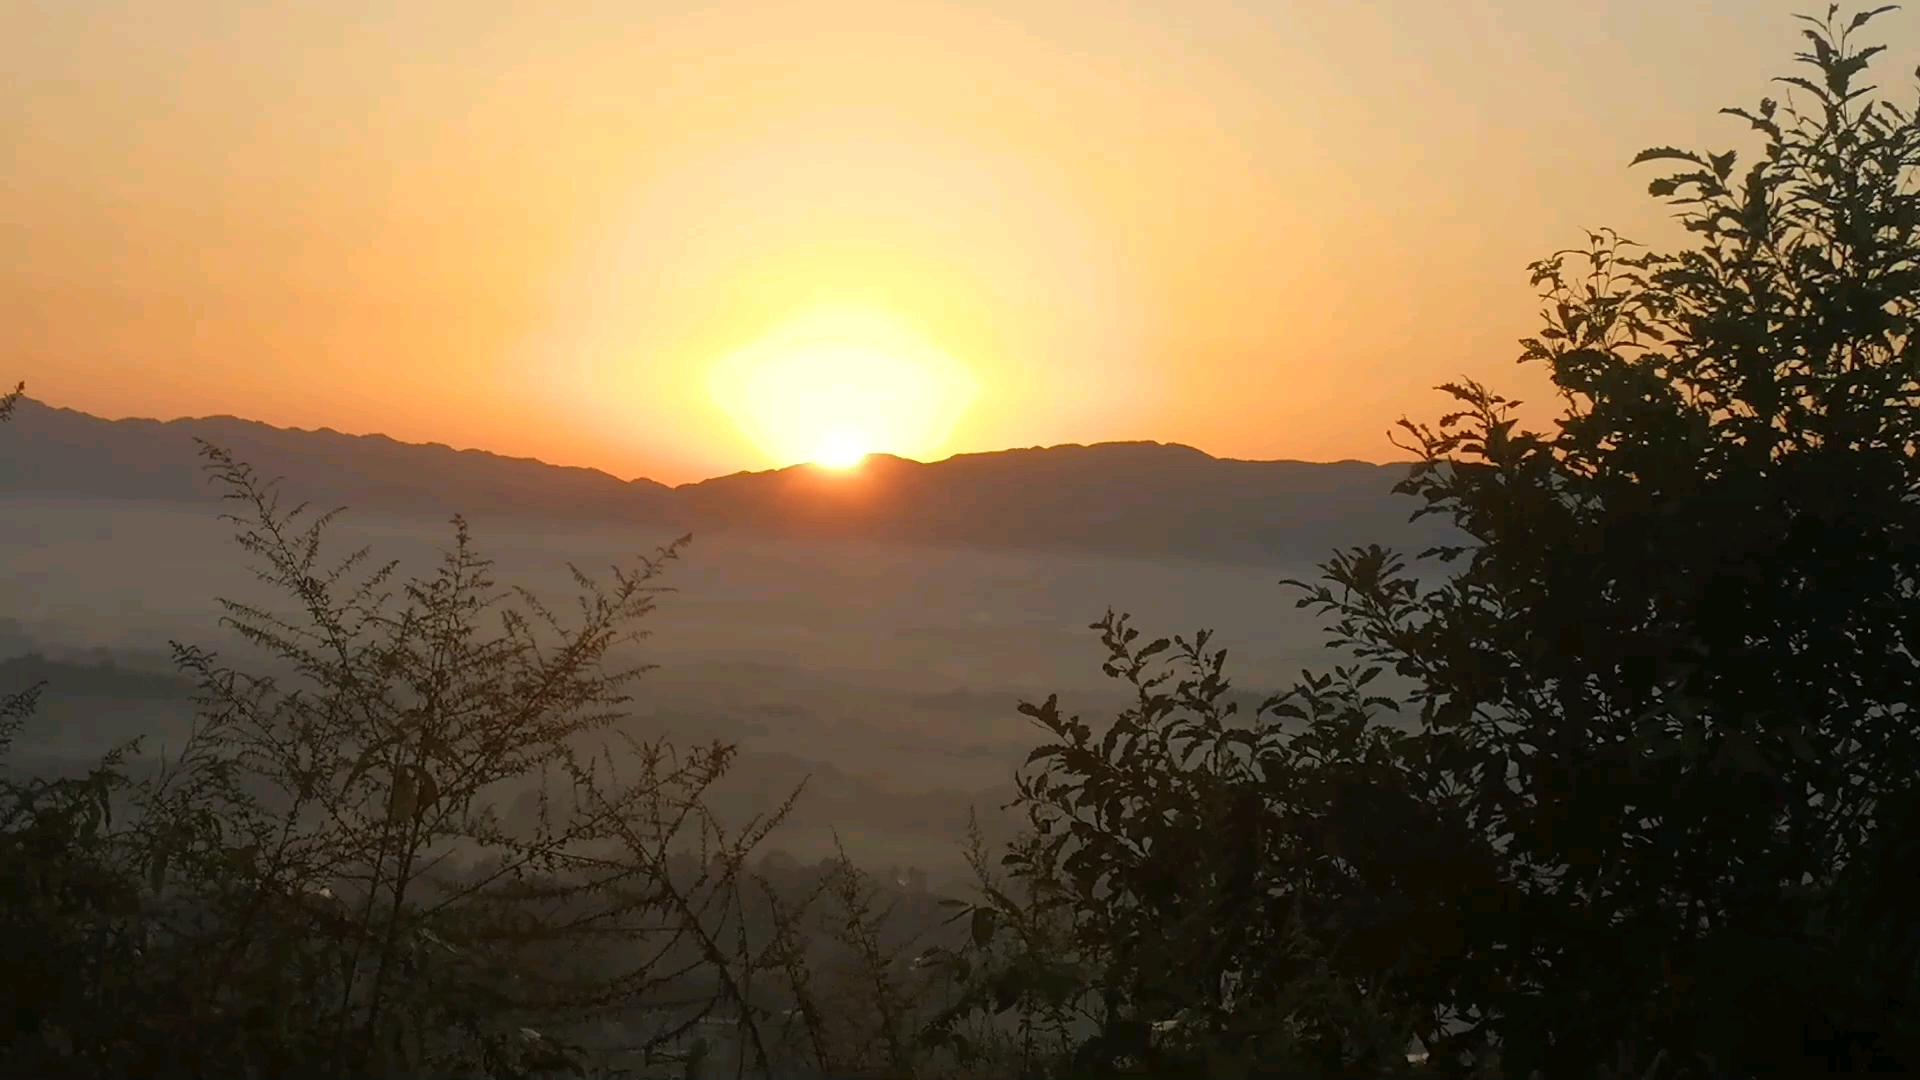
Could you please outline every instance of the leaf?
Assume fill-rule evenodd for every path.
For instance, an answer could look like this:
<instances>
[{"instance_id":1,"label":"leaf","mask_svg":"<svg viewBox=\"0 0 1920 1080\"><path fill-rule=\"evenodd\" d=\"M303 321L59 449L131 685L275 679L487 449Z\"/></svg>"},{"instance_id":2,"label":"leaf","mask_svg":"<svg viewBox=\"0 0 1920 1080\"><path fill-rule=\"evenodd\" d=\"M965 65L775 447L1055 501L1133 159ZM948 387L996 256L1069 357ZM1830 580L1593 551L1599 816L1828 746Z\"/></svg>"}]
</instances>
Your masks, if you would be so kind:
<instances>
[{"instance_id":1,"label":"leaf","mask_svg":"<svg viewBox=\"0 0 1920 1080\"><path fill-rule=\"evenodd\" d=\"M1802 34L1813 42L1816 52L1816 61L1820 66L1825 67L1831 63L1833 56L1833 48L1819 30L1803 30Z\"/></svg>"},{"instance_id":2,"label":"leaf","mask_svg":"<svg viewBox=\"0 0 1920 1080\"><path fill-rule=\"evenodd\" d=\"M1025 763L1030 765L1034 762L1065 753L1068 748L1059 744L1045 744L1030 751Z\"/></svg>"},{"instance_id":3,"label":"leaf","mask_svg":"<svg viewBox=\"0 0 1920 1080\"><path fill-rule=\"evenodd\" d=\"M389 818L398 820L410 818L414 815L417 804L414 780L410 772L403 770L394 777L390 790L387 810Z\"/></svg>"},{"instance_id":4,"label":"leaf","mask_svg":"<svg viewBox=\"0 0 1920 1080\"><path fill-rule=\"evenodd\" d=\"M1637 165L1645 162L1659 160L1680 160L1702 165L1706 164L1697 154L1669 146L1662 146L1642 150L1631 160L1630 165Z\"/></svg>"},{"instance_id":5,"label":"leaf","mask_svg":"<svg viewBox=\"0 0 1920 1080\"><path fill-rule=\"evenodd\" d=\"M349 772L342 786L349 789L355 781L371 766L377 753L381 747L376 743L367 746L358 757Z\"/></svg>"},{"instance_id":6,"label":"leaf","mask_svg":"<svg viewBox=\"0 0 1920 1080\"><path fill-rule=\"evenodd\" d=\"M1774 81L1782 82L1806 90L1820 100L1824 102L1830 100L1827 91L1809 80L1798 76L1776 77Z\"/></svg>"},{"instance_id":7,"label":"leaf","mask_svg":"<svg viewBox=\"0 0 1920 1080\"><path fill-rule=\"evenodd\" d=\"M976 946L985 947L991 940L995 929L996 913L990 908L982 906L974 908L970 928L971 939Z\"/></svg>"},{"instance_id":8,"label":"leaf","mask_svg":"<svg viewBox=\"0 0 1920 1080\"><path fill-rule=\"evenodd\" d=\"M1897 5L1883 5L1883 6L1869 10L1856 13L1850 21L1847 28L1849 33L1859 28L1878 15L1899 9Z\"/></svg>"},{"instance_id":9,"label":"leaf","mask_svg":"<svg viewBox=\"0 0 1920 1080\"><path fill-rule=\"evenodd\" d=\"M437 784L431 772L422 767L417 770L418 774L418 804L420 812L424 812L432 807L435 803L439 794Z\"/></svg>"}]
</instances>

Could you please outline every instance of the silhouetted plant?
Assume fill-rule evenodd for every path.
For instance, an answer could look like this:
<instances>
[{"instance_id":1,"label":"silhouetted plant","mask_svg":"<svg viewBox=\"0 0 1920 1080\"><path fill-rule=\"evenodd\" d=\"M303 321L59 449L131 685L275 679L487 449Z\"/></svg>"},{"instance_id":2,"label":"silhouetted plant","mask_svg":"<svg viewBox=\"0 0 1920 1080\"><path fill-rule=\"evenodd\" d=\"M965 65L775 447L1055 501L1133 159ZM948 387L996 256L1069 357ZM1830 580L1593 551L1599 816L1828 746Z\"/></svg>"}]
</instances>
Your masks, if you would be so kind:
<instances>
[{"instance_id":1,"label":"silhouetted plant","mask_svg":"<svg viewBox=\"0 0 1920 1080\"><path fill-rule=\"evenodd\" d=\"M1474 383L1446 387L1465 407L1433 428L1403 423L1423 461L1404 486L1472 537L1467 565L1442 587L1424 592L1378 551L1342 556L1307 602L1336 617L1338 643L1416 680L1424 767L1478 790L1477 820L1508 854L1502 916L1474 922L1451 1004L1479 1018L1514 1068L1569 1074L1603 1061L1664 1059L1666 1073L1736 1071L1814 1058L1919 1061L1914 997L1920 926L1910 894L1920 740L1910 713L1920 682L1913 645L1920 626L1920 390L1910 345L1920 298L1920 122L1857 84L1877 48L1855 49L1849 35L1886 8L1807 22L1815 79L1785 79L1813 108L1767 102L1738 114L1766 137L1766 153L1733 185L1734 155L1650 149L1635 161L1680 160L1693 167L1654 183L1701 245L1675 255L1637 254L1610 233L1533 266L1548 325L1522 358L1547 363L1567 408L1554 433L1517 432L1510 402Z\"/></svg>"},{"instance_id":2,"label":"silhouetted plant","mask_svg":"<svg viewBox=\"0 0 1920 1080\"><path fill-rule=\"evenodd\" d=\"M175 646L175 661L199 685L197 728L173 757L138 757L138 741L114 749L84 776L0 783L0 1062L37 1075L548 1075L552 1074L913 1076L941 1071L945 1058L917 1041L942 973L911 962L916 936L843 853L805 880L776 882L747 868L747 857L790 812L798 794L732 828L704 801L737 752L722 742L686 751L613 727L640 666L608 667L610 650L632 641L684 539L605 582L574 571L578 608L568 621L526 591L497 589L461 520L435 573L396 583L394 563L370 568L365 548L329 563L322 552L332 514L309 520L225 451L203 445L209 470L240 508L230 518L259 578L291 607L222 601L226 624L256 649L255 671L227 666L205 649ZM39 686L0 700L0 751L34 709ZM2 419L20 393L0 400Z\"/></svg>"},{"instance_id":3,"label":"silhouetted plant","mask_svg":"<svg viewBox=\"0 0 1920 1080\"><path fill-rule=\"evenodd\" d=\"M938 974L917 963L911 950L921 936L898 916L897 899L889 901L874 878L854 865L843 850L821 866L811 887L782 895L768 885L765 894L778 915L778 963L762 962L763 969L779 970L792 1003L782 1031L786 1073L839 1077L906 1077L942 1074L946 1063L918 1040L918 1032L941 995Z\"/></svg>"},{"instance_id":4,"label":"silhouetted plant","mask_svg":"<svg viewBox=\"0 0 1920 1080\"><path fill-rule=\"evenodd\" d=\"M459 519L437 572L393 587L393 564L366 570L364 549L328 565L321 549L330 514L302 524L247 467L209 446L209 466L241 508L232 518L262 580L293 601L291 610L225 601L226 623L272 659L275 675L236 671L202 649L176 646L176 662L200 684L200 724L178 755L154 764L115 750L88 777L6 784L0 791L7 1047L14 1067L95 1075L531 1075L609 1067L625 1048L636 1063L663 1058L716 1017L742 1034L737 1060L764 1076L774 1068L754 1029L763 1009L748 992L763 949L749 941L740 898L750 892L744 857L791 808L791 801L731 832L706 810L702 796L733 759L721 743L684 753L619 732L625 753L589 744L619 718L625 688L646 669L604 664L652 607L656 577L679 543L602 583L576 570L577 610L566 620L524 590L497 590ZM494 808L532 782L540 792L532 819L503 823ZM32 689L5 701L0 720L8 737L34 704Z\"/></svg>"},{"instance_id":5,"label":"silhouetted plant","mask_svg":"<svg viewBox=\"0 0 1920 1080\"><path fill-rule=\"evenodd\" d=\"M1559 1075L1720 1075L1813 1065L1920 1064L1919 739L1911 709L1920 695L1920 379L1911 344L1920 295L1920 121L1858 85L1877 48L1856 48L1850 36L1887 8L1838 17L1807 20L1813 78L1783 79L1808 101L1733 111L1767 139L1762 158L1734 181L1735 156L1656 148L1635 159L1685 162L1651 192L1672 199L1699 246L1673 255L1641 254L1608 231L1532 267L1548 323L1521 359L1546 363L1567 407L1554 432L1518 431L1512 402L1473 382L1442 387L1463 405L1433 428L1402 422L1421 461L1400 489L1454 522L1467 542L1421 553L1456 568L1426 585L1398 554L1373 546L1337 554L1299 602L1331 618L1331 646L1360 662L1271 704L1305 731L1264 719L1236 729L1219 708L1221 656L1176 639L1183 677L1144 673L1164 640L1134 652L1123 619L1102 622L1114 672L1137 682L1140 702L1101 737L1048 704L1026 709L1056 741L1035 753L1050 769L1019 788L1032 828L1007 863L1034 891L1022 904L991 892L970 912L986 950L1044 911L1072 929L1064 943L978 973L973 1011L1069 1010L1088 1027L1061 1072L1243 1075L1268 1069L1390 1069L1387 1031L1415 1033L1430 1071ZM1419 730L1403 736L1377 728L1363 686L1382 667L1408 681ZM1249 973L1272 1008L1232 1043ZM1224 976L1246 972L1230 1006ZM1034 973L1068 973L1041 990Z\"/></svg>"},{"instance_id":6,"label":"silhouetted plant","mask_svg":"<svg viewBox=\"0 0 1920 1080\"><path fill-rule=\"evenodd\" d=\"M1432 839L1446 824L1425 820L1395 769L1402 734L1373 720L1390 703L1365 691L1375 672L1345 668L1308 680L1242 720L1229 700L1224 651L1207 652L1208 634L1136 645L1137 632L1111 613L1097 626L1109 651L1106 673L1131 683L1137 702L1102 733L1059 711L1057 699L1022 707L1055 741L1034 750L1017 787L1030 829L1001 860L1017 888L1009 890L981 864L982 900L961 910L972 931L969 945L933 954L970 986L928 1033L929 1041L954 1040L961 1019L1002 1015L1045 1048L1038 1061L1026 1046L1024 1075L1215 1075L1382 1074L1406 1069L1405 1051L1419 1017L1389 981L1406 939L1428 933L1401 893L1431 891L1434 864L1455 865Z\"/></svg>"}]
</instances>

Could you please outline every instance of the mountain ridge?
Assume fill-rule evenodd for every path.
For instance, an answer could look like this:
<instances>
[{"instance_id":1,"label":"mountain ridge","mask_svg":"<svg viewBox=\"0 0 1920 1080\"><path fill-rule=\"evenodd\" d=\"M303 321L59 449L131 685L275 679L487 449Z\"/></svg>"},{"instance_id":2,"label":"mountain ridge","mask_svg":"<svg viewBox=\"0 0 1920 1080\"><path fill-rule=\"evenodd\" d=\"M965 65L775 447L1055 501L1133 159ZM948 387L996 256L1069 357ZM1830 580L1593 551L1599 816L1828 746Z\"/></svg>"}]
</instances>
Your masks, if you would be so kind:
<instances>
[{"instance_id":1,"label":"mountain ridge","mask_svg":"<svg viewBox=\"0 0 1920 1080\"><path fill-rule=\"evenodd\" d=\"M836 470L808 464L728 474L675 486L482 450L317 429L282 428L237 417L110 420L24 398L12 423L0 429L0 493L74 495L204 502L217 497L200 466L195 437L221 445L265 476L280 478L282 495L293 501L345 503L351 508L620 522L689 531L736 530L990 548L1030 549L1261 563L1360 542L1433 542L1436 529L1406 523L1417 504L1389 492L1408 465L1218 458L1185 444L1137 440L971 452L929 463L877 453L855 469Z\"/></svg>"}]
</instances>

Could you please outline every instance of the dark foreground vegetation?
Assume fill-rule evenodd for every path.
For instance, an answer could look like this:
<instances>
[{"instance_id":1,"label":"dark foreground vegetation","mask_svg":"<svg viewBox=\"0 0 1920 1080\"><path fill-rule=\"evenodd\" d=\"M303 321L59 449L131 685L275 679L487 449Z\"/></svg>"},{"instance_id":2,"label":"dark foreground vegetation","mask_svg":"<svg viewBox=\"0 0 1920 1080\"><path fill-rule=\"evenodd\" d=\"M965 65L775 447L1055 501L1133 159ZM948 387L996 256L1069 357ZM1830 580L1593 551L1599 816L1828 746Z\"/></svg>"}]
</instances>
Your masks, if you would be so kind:
<instances>
[{"instance_id":1,"label":"dark foreground vegetation","mask_svg":"<svg viewBox=\"0 0 1920 1080\"><path fill-rule=\"evenodd\" d=\"M437 573L405 583L361 559L323 556L324 523L283 509L249 468L208 447L244 547L286 606L227 605L228 624L274 663L272 678L178 648L202 695L195 737L163 758L115 750L87 776L9 783L0 799L0 1058L11 1075L140 1076L660 1075L1097 1076L1456 1075L1698 1077L1920 1067L1920 373L1912 342L1920 299L1920 123L1860 85L1873 55L1832 12L1812 26L1789 101L1739 111L1766 143L1756 163L1662 148L1639 156L1681 165L1651 190L1672 200L1698 243L1677 254L1646 253L1609 233L1533 266L1547 322L1522 359L1548 365L1566 409L1551 433L1518 430L1508 401L1478 384L1448 386L1459 412L1403 431L1421 460L1401 487L1472 540L1410 557L1448 563L1437 584L1418 584L1404 555L1374 547L1337 553L1297 602L1326 619L1340 665L1239 716L1208 635L1147 641L1119 615L1096 625L1138 704L1099 724L1026 705L1045 738L1019 779L1027 831L1004 852L974 844L978 896L935 908L839 859L809 867L754 856L779 807L743 829L725 827L701 799L733 751L613 738L625 688L643 672L604 663L648 611L673 548L603 579L579 575L579 606L559 612L493 584L460 525ZM539 813L502 821L494 807L530 793ZM5 703L14 726L34 707L30 688ZM1393 698L1373 692L1382 671L1414 688ZM1394 710L1418 715L1412 732L1381 722Z\"/></svg>"}]
</instances>

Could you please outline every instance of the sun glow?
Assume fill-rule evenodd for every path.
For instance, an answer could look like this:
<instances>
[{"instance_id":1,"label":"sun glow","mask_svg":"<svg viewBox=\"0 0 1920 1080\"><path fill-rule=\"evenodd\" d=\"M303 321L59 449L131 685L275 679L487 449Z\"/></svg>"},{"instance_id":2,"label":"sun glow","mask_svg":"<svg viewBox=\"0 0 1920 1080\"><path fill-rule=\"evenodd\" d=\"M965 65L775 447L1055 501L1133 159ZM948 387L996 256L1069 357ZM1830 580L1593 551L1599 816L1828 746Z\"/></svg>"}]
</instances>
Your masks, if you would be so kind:
<instances>
[{"instance_id":1,"label":"sun glow","mask_svg":"<svg viewBox=\"0 0 1920 1080\"><path fill-rule=\"evenodd\" d=\"M923 459L937 451L978 390L968 369L893 319L864 309L823 309L800 316L716 363L708 378L714 402L779 466L807 460L831 468L853 468L869 453L884 452Z\"/></svg>"},{"instance_id":2,"label":"sun glow","mask_svg":"<svg viewBox=\"0 0 1920 1080\"><path fill-rule=\"evenodd\" d=\"M848 469L857 465L866 457L865 440L858 432L842 429L827 433L811 458L815 464L837 469Z\"/></svg>"}]
</instances>

